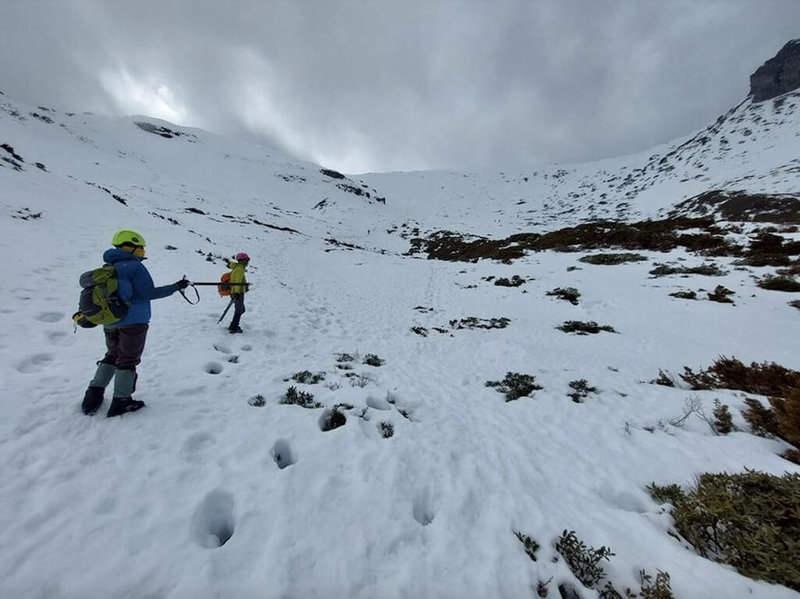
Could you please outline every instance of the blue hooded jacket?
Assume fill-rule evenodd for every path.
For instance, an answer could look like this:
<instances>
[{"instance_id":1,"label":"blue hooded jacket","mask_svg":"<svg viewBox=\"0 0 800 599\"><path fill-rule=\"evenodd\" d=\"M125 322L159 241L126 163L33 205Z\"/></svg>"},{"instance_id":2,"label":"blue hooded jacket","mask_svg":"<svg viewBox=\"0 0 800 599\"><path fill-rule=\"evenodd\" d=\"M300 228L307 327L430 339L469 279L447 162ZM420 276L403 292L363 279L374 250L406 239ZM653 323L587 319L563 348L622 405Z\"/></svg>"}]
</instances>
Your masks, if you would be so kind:
<instances>
[{"instance_id":1,"label":"blue hooded jacket","mask_svg":"<svg viewBox=\"0 0 800 599\"><path fill-rule=\"evenodd\" d=\"M115 328L137 324L144 324L149 323L151 316L150 301L170 296L177 290L177 286L173 284L155 288L151 275L140 259L132 254L116 248L112 248L103 253L103 259L106 263L114 265L117 273L118 283L118 294L125 302L129 303L129 308L125 317L119 321L106 327Z\"/></svg>"}]
</instances>

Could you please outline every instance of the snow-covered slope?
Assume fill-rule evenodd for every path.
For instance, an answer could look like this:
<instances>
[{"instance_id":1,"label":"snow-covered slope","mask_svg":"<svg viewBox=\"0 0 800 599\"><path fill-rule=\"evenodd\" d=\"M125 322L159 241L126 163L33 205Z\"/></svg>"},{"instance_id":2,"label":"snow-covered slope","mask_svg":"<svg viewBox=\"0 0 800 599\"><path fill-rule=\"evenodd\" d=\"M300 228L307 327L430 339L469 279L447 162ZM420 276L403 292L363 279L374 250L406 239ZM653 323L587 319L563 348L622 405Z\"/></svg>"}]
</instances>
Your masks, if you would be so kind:
<instances>
[{"instance_id":1,"label":"snow-covered slope","mask_svg":"<svg viewBox=\"0 0 800 599\"><path fill-rule=\"evenodd\" d=\"M576 254L534 253L512 264L436 262L403 255L414 231L453 230L487 236L556 228L595 218L651 218L700 193L717 188L797 192L798 97L756 106L742 104L708 131L642 155L584 165L541 166L524 173L395 173L344 177L269 149L146 118L115 119L22 106L3 96L0 101L0 248L3 253L0 305L0 596L33 598L532 597L538 581L572 585L589 598L552 545L565 528L593 546L609 545L616 555L604 566L616 589L635 588L638 569L669 571L676 597L798 597L787 588L751 580L699 556L669 534L671 518L643 489L649 482L691 484L699 472L757 469L777 474L800 469L777 456L787 444L741 432L716 437L699 417L674 427L690 399L726 402L743 432L743 394L729 391L692 391L649 384L659 373L709 366L720 354L799 369L797 311L782 293L760 289L753 280L771 268L737 268L729 258L716 259L725 275L652 278L653 262L700 263L692 254L642 252L648 260L616 266L586 265ZM136 395L148 408L120 418L83 417L78 405L104 347L98 330L71 330L81 271L97 266L113 232L121 227L139 229L148 240L148 267L159 285L187 276L194 281L215 281L224 270L221 257L245 250L253 257L244 335L231 337L215 322L226 304L203 287L200 304L191 307L177 295L156 302ZM501 380L508 371L532 374L542 389L511 403L485 382ZM712 290L718 284L735 291L735 304L676 299L669 292ZM569 335L555 328L568 320L595 321L618 332L586 336ZM319 409L279 403L290 385L313 394ZM597 389L580 404L569 399L570 383L584 379ZM548 295L556 287L575 287L582 294L577 306ZM514 533L529 535L542 545L534 563ZM305 370L325 375L317 385L296 383L291 375ZM527 281L519 288L495 286L494 279L516 275ZM346 417L345 426L326 431L334 410ZM385 361L380 367L364 363L370 353Z\"/></svg>"}]
</instances>

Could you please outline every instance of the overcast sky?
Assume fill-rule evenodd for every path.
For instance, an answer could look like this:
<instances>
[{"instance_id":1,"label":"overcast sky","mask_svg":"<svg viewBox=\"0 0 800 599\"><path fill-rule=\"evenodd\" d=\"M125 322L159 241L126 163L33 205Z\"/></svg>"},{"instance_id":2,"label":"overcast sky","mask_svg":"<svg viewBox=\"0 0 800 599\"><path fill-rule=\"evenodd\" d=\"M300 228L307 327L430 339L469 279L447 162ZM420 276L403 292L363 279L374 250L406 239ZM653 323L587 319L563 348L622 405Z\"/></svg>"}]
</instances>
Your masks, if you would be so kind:
<instances>
[{"instance_id":1,"label":"overcast sky","mask_svg":"<svg viewBox=\"0 0 800 599\"><path fill-rule=\"evenodd\" d=\"M789 40L800 37L800 0L156 0L0 0L0 88L9 98L66 111L148 115L225 134L273 143L299 157L347 172L484 167L499 169L541 162L577 162L645 150L701 128L747 96L750 74Z\"/></svg>"}]
</instances>

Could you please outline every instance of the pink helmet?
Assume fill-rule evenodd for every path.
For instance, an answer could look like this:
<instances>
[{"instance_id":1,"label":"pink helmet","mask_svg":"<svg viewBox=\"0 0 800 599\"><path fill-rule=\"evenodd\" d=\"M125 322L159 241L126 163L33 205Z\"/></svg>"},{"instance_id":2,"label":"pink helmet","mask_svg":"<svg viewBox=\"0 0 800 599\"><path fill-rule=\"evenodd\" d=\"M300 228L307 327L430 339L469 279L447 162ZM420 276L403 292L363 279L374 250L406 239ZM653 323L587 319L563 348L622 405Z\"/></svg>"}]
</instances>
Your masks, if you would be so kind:
<instances>
[{"instance_id":1,"label":"pink helmet","mask_svg":"<svg viewBox=\"0 0 800 599\"><path fill-rule=\"evenodd\" d=\"M249 260L250 258L248 254L244 252L240 252L235 255L235 259L238 261L245 260Z\"/></svg>"}]
</instances>

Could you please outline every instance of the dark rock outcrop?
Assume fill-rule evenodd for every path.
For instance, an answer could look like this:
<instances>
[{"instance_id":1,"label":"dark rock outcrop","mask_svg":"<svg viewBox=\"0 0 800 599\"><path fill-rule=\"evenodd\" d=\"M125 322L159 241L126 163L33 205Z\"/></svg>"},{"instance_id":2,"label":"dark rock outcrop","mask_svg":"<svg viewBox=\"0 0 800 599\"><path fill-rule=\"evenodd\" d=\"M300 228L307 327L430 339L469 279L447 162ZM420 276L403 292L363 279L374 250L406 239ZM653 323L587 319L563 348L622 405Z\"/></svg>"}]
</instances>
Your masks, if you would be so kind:
<instances>
[{"instance_id":1,"label":"dark rock outcrop","mask_svg":"<svg viewBox=\"0 0 800 599\"><path fill-rule=\"evenodd\" d=\"M760 102L771 99L788 92L800 88L800 39L789 41L776 56L768 60L750 76L750 92L754 102Z\"/></svg>"}]
</instances>

